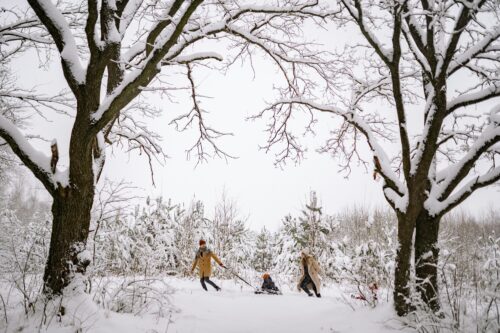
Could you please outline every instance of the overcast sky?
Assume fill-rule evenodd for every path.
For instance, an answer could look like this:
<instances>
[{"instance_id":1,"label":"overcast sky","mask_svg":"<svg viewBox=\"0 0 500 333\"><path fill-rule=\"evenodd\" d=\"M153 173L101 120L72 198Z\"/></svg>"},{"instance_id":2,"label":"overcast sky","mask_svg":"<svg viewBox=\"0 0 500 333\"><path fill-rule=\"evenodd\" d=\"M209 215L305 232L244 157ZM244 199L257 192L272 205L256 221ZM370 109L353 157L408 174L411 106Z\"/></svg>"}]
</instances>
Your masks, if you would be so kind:
<instances>
[{"instance_id":1,"label":"overcast sky","mask_svg":"<svg viewBox=\"0 0 500 333\"><path fill-rule=\"evenodd\" d=\"M163 166L158 164L154 166L156 187L153 188L146 158L114 150L106 165L105 176L114 180L126 179L136 186L144 189L143 194L171 198L176 202L188 202L195 198L205 202L208 215L212 215L215 202L220 198L223 189L237 202L243 215L248 215L251 229L258 229L265 225L271 229L277 229L283 216L289 213L298 214L310 191L316 190L326 212L332 213L353 205L362 205L372 208L384 204L380 182L373 181L371 172L354 165L348 179L344 173L340 173L336 160L329 156L316 153L315 149L324 143L329 131L337 123L326 118L319 124L317 136L305 138L303 142L308 146L309 150L304 161L298 165L290 162L281 169L274 166L274 156L259 149L259 144L264 144L266 137L264 121L248 122L245 118L256 113L275 97L272 91L273 84L281 79L275 68L265 59L258 55L255 64L255 77L249 65L235 65L225 74L210 70L194 68L200 92L212 98L204 99L203 106L210 111L206 120L215 129L235 133L219 142L222 148L239 158L227 160L213 159L196 167L196 160L186 160L185 150L192 145L196 132L178 133L168 123L178 114L188 111L191 105L189 99L179 95L175 104L156 96L151 98L150 102L159 106L164 110L162 117L149 124L163 136L163 147L170 157ZM48 92L57 90L65 86L57 58L49 69L39 68L34 54L15 60L13 69L23 86L28 87L36 85ZM52 123L38 119L32 123L36 128L33 132L40 133L49 139L56 138L60 146L61 164L67 156L67 148L71 119L58 116L51 116ZM499 187L479 191L464 203L463 207L478 214L500 202ZM320 39L332 48L343 41L357 36L357 31L351 31L347 34L329 34L324 31L316 32ZM36 146L48 153L48 143L36 142Z\"/></svg>"}]
</instances>

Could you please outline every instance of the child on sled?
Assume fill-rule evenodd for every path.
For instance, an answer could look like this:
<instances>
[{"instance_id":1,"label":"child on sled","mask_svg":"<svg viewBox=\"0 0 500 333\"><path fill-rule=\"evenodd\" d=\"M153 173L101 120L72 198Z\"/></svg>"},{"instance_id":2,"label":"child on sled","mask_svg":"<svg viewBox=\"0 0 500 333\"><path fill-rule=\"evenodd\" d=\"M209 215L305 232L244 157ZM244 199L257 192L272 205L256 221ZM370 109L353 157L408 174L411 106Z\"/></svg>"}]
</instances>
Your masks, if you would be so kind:
<instances>
[{"instance_id":1,"label":"child on sled","mask_svg":"<svg viewBox=\"0 0 500 333\"><path fill-rule=\"evenodd\" d=\"M260 294L264 293L271 294L282 294L276 286L269 273L265 273L262 277L263 278L263 282L260 290L257 290L256 293Z\"/></svg>"}]
</instances>

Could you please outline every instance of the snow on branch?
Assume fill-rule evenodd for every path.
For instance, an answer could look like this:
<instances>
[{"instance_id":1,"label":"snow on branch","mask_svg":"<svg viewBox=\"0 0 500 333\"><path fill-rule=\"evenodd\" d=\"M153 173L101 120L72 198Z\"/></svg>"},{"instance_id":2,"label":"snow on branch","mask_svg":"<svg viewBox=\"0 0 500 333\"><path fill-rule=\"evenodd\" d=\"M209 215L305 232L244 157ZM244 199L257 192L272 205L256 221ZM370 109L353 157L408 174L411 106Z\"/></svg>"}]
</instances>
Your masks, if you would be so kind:
<instances>
[{"instance_id":1,"label":"snow on branch","mask_svg":"<svg viewBox=\"0 0 500 333\"><path fill-rule=\"evenodd\" d=\"M34 90L26 90L11 86L0 78L0 99L4 101L13 100L9 102L11 106L16 106L16 111L30 112L33 111L43 118L46 118L47 110L51 110L57 113L67 115L69 114L69 110L74 107L74 103L73 99L69 98L65 92L61 92L56 95L48 96L36 94Z\"/></svg>"},{"instance_id":2,"label":"snow on branch","mask_svg":"<svg viewBox=\"0 0 500 333\"><path fill-rule=\"evenodd\" d=\"M7 62L16 55L32 47L38 50L43 48L48 49L53 42L48 33L36 16L29 15L22 9L17 6L10 8L0 8L0 64L7 69Z\"/></svg>"},{"instance_id":3,"label":"snow on branch","mask_svg":"<svg viewBox=\"0 0 500 333\"><path fill-rule=\"evenodd\" d=\"M421 41L420 33L417 32L413 29L416 29L414 24L407 22L407 24L403 24L402 27L403 34L407 43L408 43L409 48L416 59L425 72L429 74L432 73L432 70L428 60L424 52L425 48L423 44L419 46L419 41ZM410 16L409 14L406 15Z\"/></svg>"},{"instance_id":4,"label":"snow on branch","mask_svg":"<svg viewBox=\"0 0 500 333\"><path fill-rule=\"evenodd\" d=\"M403 18L404 18L402 27L404 32L406 33L405 38L410 45L414 53L418 53L421 55L419 57L427 63L427 59L421 58L426 56L426 42L427 32L420 25L418 17L421 15L421 11L413 4L408 2L404 2L402 10L403 10Z\"/></svg>"},{"instance_id":5,"label":"snow on branch","mask_svg":"<svg viewBox=\"0 0 500 333\"><path fill-rule=\"evenodd\" d=\"M181 56L176 57L172 60L168 61L164 61L163 60L162 65L182 64L187 64L203 60L210 60L223 61L223 56L218 53L214 52L197 52L192 54Z\"/></svg>"},{"instance_id":6,"label":"snow on branch","mask_svg":"<svg viewBox=\"0 0 500 333\"><path fill-rule=\"evenodd\" d=\"M106 46L109 46L113 44L119 44L124 36L119 32L119 28L116 24L116 19L115 15L119 15L116 0L103 0L101 6L101 15L100 13L101 21L101 25L102 37Z\"/></svg>"},{"instance_id":7,"label":"snow on branch","mask_svg":"<svg viewBox=\"0 0 500 333\"><path fill-rule=\"evenodd\" d=\"M59 51L65 76L73 92L77 92L77 86L85 83L86 68L82 65L74 37L69 25L61 11L53 4L51 0L27 0L40 20L45 26L51 35Z\"/></svg>"},{"instance_id":8,"label":"snow on branch","mask_svg":"<svg viewBox=\"0 0 500 333\"><path fill-rule=\"evenodd\" d=\"M473 28L471 22L476 22L476 15L487 5L485 1L476 1L469 3L463 1L459 2L459 8L453 20L454 26L451 32L447 41L441 40L442 48L436 70L436 76L447 77L469 61L473 57L482 51L483 47L487 47L492 41L487 37L473 46L469 46L463 55L456 56L461 41L462 35L477 35ZM494 27L490 36L494 39L498 38L498 27ZM443 25L442 30L446 29ZM480 24L483 28L486 26Z\"/></svg>"},{"instance_id":9,"label":"snow on branch","mask_svg":"<svg viewBox=\"0 0 500 333\"><path fill-rule=\"evenodd\" d=\"M448 212L468 198L475 190L488 186L497 182L500 180L500 166L492 168L487 172L485 174L476 176L465 184L457 191L442 201L436 200L437 197L431 196L426 200L425 205L431 215L436 216L441 216Z\"/></svg>"},{"instance_id":10,"label":"snow on branch","mask_svg":"<svg viewBox=\"0 0 500 333\"><path fill-rule=\"evenodd\" d=\"M122 3L125 4L119 16L120 18L118 29L122 37L124 36L128 28L132 22L141 6L144 0L128 0L126 1L122 0Z\"/></svg>"},{"instance_id":11,"label":"snow on branch","mask_svg":"<svg viewBox=\"0 0 500 333\"><path fill-rule=\"evenodd\" d=\"M481 134L469 148L466 154L457 162L438 172L429 195L427 202L432 209L433 214L437 215L448 211L466 199L474 190L491 184L497 181L500 176L498 168L495 163L495 156L492 157L492 165L491 170L480 176L476 176L465 184L460 190L456 191L457 188L468 175L475 166L480 157L500 142L500 107L496 106L490 114L490 124L484 128Z\"/></svg>"},{"instance_id":12,"label":"snow on branch","mask_svg":"<svg viewBox=\"0 0 500 333\"><path fill-rule=\"evenodd\" d=\"M32 146L18 128L8 119L0 114L0 137L4 139L12 150L18 157L33 173L42 183L51 195L56 190L57 184L55 174L51 170L51 158L37 150Z\"/></svg>"},{"instance_id":13,"label":"snow on branch","mask_svg":"<svg viewBox=\"0 0 500 333\"><path fill-rule=\"evenodd\" d=\"M485 37L478 41L473 45L465 50L461 53L455 55L451 61L448 71L449 76L475 59L481 58L482 55L490 52L489 47L496 41L500 38L500 26L498 26L487 32ZM498 61L500 57L496 56L495 59Z\"/></svg>"},{"instance_id":14,"label":"snow on branch","mask_svg":"<svg viewBox=\"0 0 500 333\"><path fill-rule=\"evenodd\" d=\"M51 44L52 40L48 39L46 31L40 29L41 25L40 21L35 17L30 17L23 13L15 7L13 8L0 8L0 13L2 13L2 20L0 23L0 44L4 45L11 42L24 42L29 41L44 44Z\"/></svg>"},{"instance_id":15,"label":"snow on branch","mask_svg":"<svg viewBox=\"0 0 500 333\"><path fill-rule=\"evenodd\" d=\"M500 80L499 82L495 82L491 85L485 88L483 88L479 91L471 93L462 94L456 97L447 103L448 107L448 114L449 114L462 107L467 107L465 106L477 104L483 101L485 101L495 97L500 96Z\"/></svg>"},{"instance_id":16,"label":"snow on branch","mask_svg":"<svg viewBox=\"0 0 500 333\"><path fill-rule=\"evenodd\" d=\"M314 102L299 98L282 100L271 104L268 108L252 118L259 118L263 117L265 113L271 112L271 120L268 125L269 137L266 146L262 147L268 151L273 145L285 143L285 148L278 154L278 161L283 160L290 157L292 152L298 159L303 154L303 150L289 130L287 126L292 114L293 107L303 107L310 111L314 110L342 117L345 121L351 125L363 135L376 160L376 171L381 174L385 182L386 186L390 188L395 195L391 197L392 203L398 206L403 212L406 208L405 198L406 188L394 171L392 170L390 160L376 137L376 129L370 125L380 123L380 119L373 119L365 120L354 111L356 109L343 110L333 106L322 105Z\"/></svg>"},{"instance_id":17,"label":"snow on branch","mask_svg":"<svg viewBox=\"0 0 500 333\"><path fill-rule=\"evenodd\" d=\"M358 0L343 0L340 2L344 5L352 19L354 20L364 36L368 42L374 50L384 62L388 64L393 61L393 50L388 48L381 42L379 40L374 33L367 23L373 19L372 15L367 9L363 8L362 1Z\"/></svg>"},{"instance_id":18,"label":"snow on branch","mask_svg":"<svg viewBox=\"0 0 500 333\"><path fill-rule=\"evenodd\" d=\"M228 15L231 17L231 21L237 20L242 16L249 14L265 14L271 17L275 14L280 15L286 14L288 16L296 16L306 18L315 18L324 19L340 14L340 9L332 9L326 6L322 6L317 0L308 1L292 0L288 0L278 6L267 5L261 6L253 4L239 5L235 8L228 11ZM257 23L254 28L257 29L259 25Z\"/></svg>"},{"instance_id":19,"label":"snow on branch","mask_svg":"<svg viewBox=\"0 0 500 333\"><path fill-rule=\"evenodd\" d=\"M119 85L104 100L96 111L92 115L95 130L98 131L104 128L109 122L113 120L120 111L134 98L140 93L142 87L146 87L150 83L160 70L158 66L169 51L176 46L176 42L178 38L182 33L184 28L188 23L190 17L202 1L196 0L184 8L184 10L180 10L172 20L173 24L166 29L159 32L152 48L148 53L141 65L140 65L125 77Z\"/></svg>"}]
</instances>

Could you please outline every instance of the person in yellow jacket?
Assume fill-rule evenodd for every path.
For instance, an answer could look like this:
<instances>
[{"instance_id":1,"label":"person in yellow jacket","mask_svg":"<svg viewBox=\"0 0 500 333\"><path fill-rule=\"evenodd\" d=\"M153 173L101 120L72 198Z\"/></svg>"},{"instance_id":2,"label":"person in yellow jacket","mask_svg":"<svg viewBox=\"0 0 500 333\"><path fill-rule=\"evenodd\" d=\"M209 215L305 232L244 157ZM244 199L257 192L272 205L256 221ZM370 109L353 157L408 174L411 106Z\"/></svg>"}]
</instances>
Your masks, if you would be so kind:
<instances>
[{"instance_id":1,"label":"person in yellow jacket","mask_svg":"<svg viewBox=\"0 0 500 333\"><path fill-rule=\"evenodd\" d=\"M208 283L216 289L216 291L220 291L220 287L217 286L214 282L210 280L212 266L211 262L212 258L222 267L225 268L225 267L218 257L211 250L207 248L205 240L199 240L199 248L197 252L192 266L191 273L193 273L196 266L198 266L201 285L207 291L206 283Z\"/></svg>"}]
</instances>

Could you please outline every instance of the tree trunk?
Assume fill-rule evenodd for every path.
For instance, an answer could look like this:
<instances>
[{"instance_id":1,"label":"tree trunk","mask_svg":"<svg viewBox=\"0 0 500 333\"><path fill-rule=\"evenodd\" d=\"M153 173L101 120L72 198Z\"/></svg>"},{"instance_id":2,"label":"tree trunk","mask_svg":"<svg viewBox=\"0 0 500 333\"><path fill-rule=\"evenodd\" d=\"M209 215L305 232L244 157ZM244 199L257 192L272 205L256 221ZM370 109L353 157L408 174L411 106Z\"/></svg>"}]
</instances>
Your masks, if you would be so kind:
<instances>
[{"instance_id":1,"label":"tree trunk","mask_svg":"<svg viewBox=\"0 0 500 333\"><path fill-rule=\"evenodd\" d=\"M405 215L398 214L398 240L399 244L396 256L395 279L394 284L395 284L393 297L394 299L394 306L398 316L403 316L407 314L411 311L410 296L411 291L409 282L410 282L411 259L412 247L412 240L415 223Z\"/></svg>"},{"instance_id":2,"label":"tree trunk","mask_svg":"<svg viewBox=\"0 0 500 333\"><path fill-rule=\"evenodd\" d=\"M65 186L60 185L53 197L52 211L53 221L49 253L44 275L44 292L48 294L61 294L63 290L70 282L75 273L84 273L90 262L90 255L81 255L85 250L90 227L91 213L95 190L92 153L93 139L88 137L88 120L84 117L91 112L79 109L72 132L70 144L70 156L69 185Z\"/></svg>"},{"instance_id":3,"label":"tree trunk","mask_svg":"<svg viewBox=\"0 0 500 333\"><path fill-rule=\"evenodd\" d=\"M423 300L429 308L436 312L440 310L438 286L437 280L438 272L437 266L438 262L439 250L437 244L438 240L439 226L440 218L433 217L429 216L428 211L422 210L418 217L416 224L415 247L415 253L417 288Z\"/></svg>"},{"instance_id":4,"label":"tree trunk","mask_svg":"<svg viewBox=\"0 0 500 333\"><path fill-rule=\"evenodd\" d=\"M91 207L92 207L93 195L87 195L73 188L60 188L59 193L54 199L52 206L53 222L48 260L45 268L44 279L45 284L44 287L45 292L49 294L61 294L64 288L68 285L75 273L84 273L86 268L90 262L90 257L81 255L85 248L89 231Z\"/></svg>"}]
</instances>

